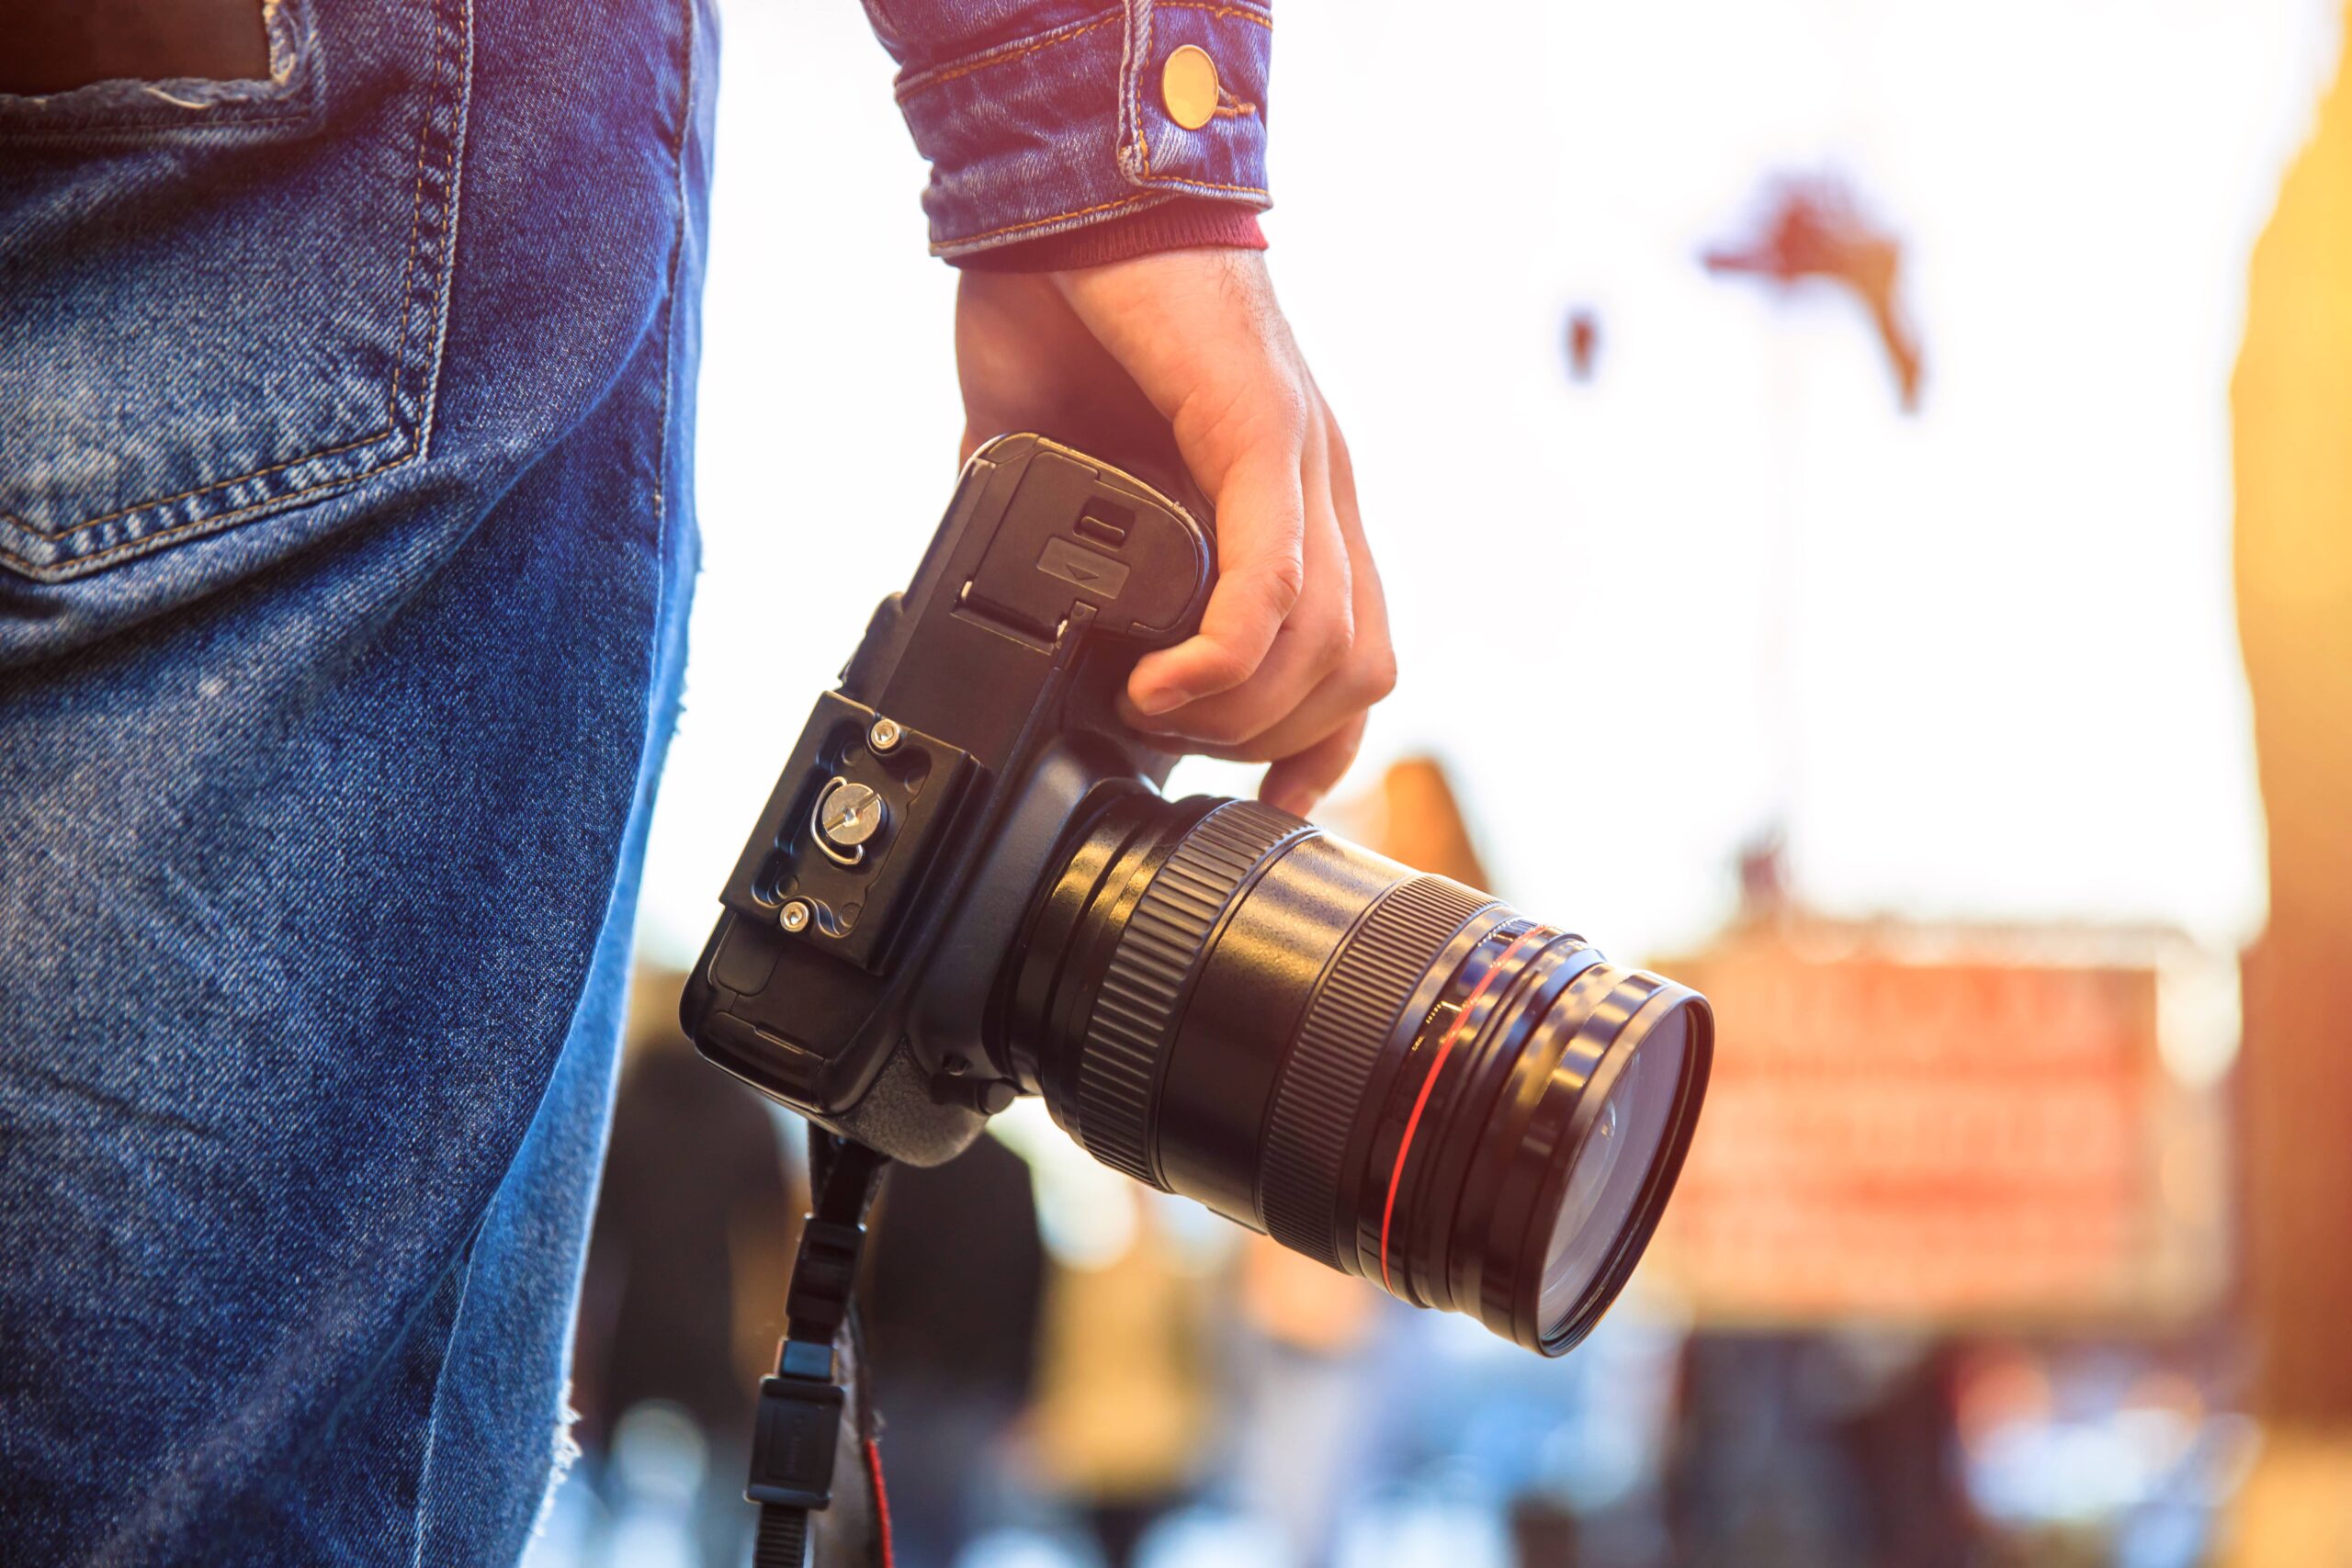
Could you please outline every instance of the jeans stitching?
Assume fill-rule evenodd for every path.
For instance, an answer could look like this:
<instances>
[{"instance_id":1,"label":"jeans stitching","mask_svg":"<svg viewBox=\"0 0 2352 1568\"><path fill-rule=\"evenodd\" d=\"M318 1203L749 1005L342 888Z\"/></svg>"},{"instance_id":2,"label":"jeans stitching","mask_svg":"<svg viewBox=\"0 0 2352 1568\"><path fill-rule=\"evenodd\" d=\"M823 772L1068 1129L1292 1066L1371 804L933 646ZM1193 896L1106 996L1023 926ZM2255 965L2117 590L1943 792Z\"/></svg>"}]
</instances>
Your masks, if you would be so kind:
<instances>
[{"instance_id":1,"label":"jeans stitching","mask_svg":"<svg viewBox=\"0 0 2352 1568\"><path fill-rule=\"evenodd\" d=\"M440 289L429 305L433 318L433 339L427 354L425 379L421 390L421 414L413 435L416 457L429 454L437 408L438 385L449 322L448 301L453 287L456 243L462 205L463 170L460 155L469 118L473 60L472 31L474 0L452 0L454 13L459 17L458 88L443 164L443 209L439 227L443 253L438 259L441 271ZM407 325L404 318L402 356L405 360Z\"/></svg>"},{"instance_id":2,"label":"jeans stitching","mask_svg":"<svg viewBox=\"0 0 2352 1568\"><path fill-rule=\"evenodd\" d=\"M435 362L427 374L427 407L437 381L439 331L445 329L447 273L454 257L458 151L463 137L465 98L469 89L470 6L455 0L433 0L435 81L419 124L410 236L399 297L402 310L401 335L388 391L387 425L361 438L50 530L40 529L13 515L0 515L0 524L45 541L60 540L141 512L209 493L394 438L396 455L350 475L334 476L230 511L202 515L158 531L142 533L95 554L71 554L63 560L43 567L0 540L0 557L18 564L40 581L59 581L88 571L129 551L153 548L193 528L220 526L327 488L354 483L411 460L422 451L416 422L403 424L399 405L417 313L421 308L435 319ZM429 231L424 222L426 160L434 127L452 110L442 175L448 187L442 199L445 211ZM441 288L422 303L411 298L419 252L437 241ZM448 92L452 65L461 72L455 95Z\"/></svg>"},{"instance_id":3,"label":"jeans stitching","mask_svg":"<svg viewBox=\"0 0 2352 1568\"><path fill-rule=\"evenodd\" d=\"M684 43L682 113L675 148L675 189L678 209L663 313L663 367L660 433L654 489L657 560L663 558L660 545L668 528L666 487L671 451L670 419L673 394L676 293L688 231L687 180L686 164L695 110L694 65L698 16L697 0L684 0L685 32ZM661 620L657 592L657 626Z\"/></svg>"}]
</instances>

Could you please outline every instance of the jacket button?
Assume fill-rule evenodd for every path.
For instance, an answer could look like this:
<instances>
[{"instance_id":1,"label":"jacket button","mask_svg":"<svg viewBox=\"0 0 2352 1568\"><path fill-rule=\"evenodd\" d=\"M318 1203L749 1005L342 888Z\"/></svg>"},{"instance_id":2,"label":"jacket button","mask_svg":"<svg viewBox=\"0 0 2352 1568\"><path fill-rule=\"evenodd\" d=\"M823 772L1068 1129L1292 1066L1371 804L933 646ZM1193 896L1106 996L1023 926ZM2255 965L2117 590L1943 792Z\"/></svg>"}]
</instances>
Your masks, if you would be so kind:
<instances>
[{"instance_id":1,"label":"jacket button","mask_svg":"<svg viewBox=\"0 0 2352 1568\"><path fill-rule=\"evenodd\" d=\"M1167 113L1178 125L1191 131L1206 126L1215 116L1219 97L1218 76L1213 58L1198 46L1185 45L1173 51L1167 59L1162 71L1162 98Z\"/></svg>"}]
</instances>

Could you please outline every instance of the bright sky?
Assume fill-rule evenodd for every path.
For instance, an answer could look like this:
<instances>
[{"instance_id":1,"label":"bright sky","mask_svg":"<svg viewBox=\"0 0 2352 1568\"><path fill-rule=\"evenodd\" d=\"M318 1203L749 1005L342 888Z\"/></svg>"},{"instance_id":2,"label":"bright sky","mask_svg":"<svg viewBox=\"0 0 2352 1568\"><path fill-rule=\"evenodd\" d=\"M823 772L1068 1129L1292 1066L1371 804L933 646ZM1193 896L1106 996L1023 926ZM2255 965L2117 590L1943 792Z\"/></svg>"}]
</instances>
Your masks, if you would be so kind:
<instances>
[{"instance_id":1,"label":"bright sky","mask_svg":"<svg viewBox=\"0 0 2352 1568\"><path fill-rule=\"evenodd\" d=\"M1436 11L1385 0L1283 0L1275 78L1273 265L1302 341L1351 437L1404 664L1361 767L1426 750L1452 763L1501 893L1631 957L1700 942L1730 910L1737 846L1782 823L1797 894L1824 910L1937 918L2161 921L2233 946L2260 923L2260 822L2230 598L2227 405L2247 254L2335 54L2328 0L1485 0ZM831 682L877 597L903 582L951 488L959 421L949 350L952 274L922 254L921 175L888 94L890 68L853 4L739 0L729 7L699 454L706 550L686 708L654 833L642 932L651 953L683 964L700 945L722 879L816 691ZM1909 244L1909 301L1928 360L1923 412L1902 417L1874 340L1850 303L1712 280L1694 260L1703 243L1744 232L1769 174L1838 171ZM1599 374L1571 384L1559 348L1567 312L1599 312ZM1196 787L1244 787L1233 770L1199 769Z\"/></svg>"}]
</instances>

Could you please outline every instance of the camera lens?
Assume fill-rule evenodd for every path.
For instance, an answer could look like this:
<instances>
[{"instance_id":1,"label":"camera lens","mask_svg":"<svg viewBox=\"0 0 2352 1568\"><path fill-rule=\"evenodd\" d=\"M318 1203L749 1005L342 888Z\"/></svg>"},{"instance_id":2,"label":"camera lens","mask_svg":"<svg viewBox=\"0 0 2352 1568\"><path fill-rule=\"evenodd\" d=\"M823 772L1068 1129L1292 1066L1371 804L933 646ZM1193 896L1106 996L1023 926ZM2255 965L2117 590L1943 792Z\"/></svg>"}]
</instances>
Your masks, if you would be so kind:
<instances>
[{"instance_id":1,"label":"camera lens","mask_svg":"<svg viewBox=\"0 0 2352 1568\"><path fill-rule=\"evenodd\" d=\"M1137 788L1082 818L1036 898L990 1020L991 1050L1095 1157L1156 1187L1187 1195L1329 1266L1375 1280L1405 1301L1474 1314L1497 1333L1553 1356L1589 1332L1623 1286L1663 1211L1694 1128L1712 1052L1712 1016L1699 994L1652 974L1613 966L1580 938L1532 921L1486 894L1384 859L1256 803L1202 797L1170 803Z\"/></svg>"}]
</instances>

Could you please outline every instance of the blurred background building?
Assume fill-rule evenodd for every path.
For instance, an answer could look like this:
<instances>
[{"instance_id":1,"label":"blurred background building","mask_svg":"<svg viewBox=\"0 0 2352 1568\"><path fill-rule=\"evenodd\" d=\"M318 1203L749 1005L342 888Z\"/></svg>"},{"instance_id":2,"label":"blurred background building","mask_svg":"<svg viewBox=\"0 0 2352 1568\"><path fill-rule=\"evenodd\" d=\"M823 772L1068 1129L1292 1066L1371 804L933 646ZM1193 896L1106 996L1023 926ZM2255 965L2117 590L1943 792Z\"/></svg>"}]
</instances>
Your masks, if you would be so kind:
<instances>
[{"instance_id":1,"label":"blurred background building","mask_svg":"<svg viewBox=\"0 0 2352 1568\"><path fill-rule=\"evenodd\" d=\"M1483 0L1438 11L1379 0L1283 0L1271 259L1300 336L1351 436L1404 667L1334 824L1403 858L1467 878L1708 988L1722 1014L1717 1079L1681 1196L1634 1291L1586 1348L1553 1364L1334 1277L1093 1165L1024 1106L967 1162L886 1198L876 1254L876 1373L907 1568L1237 1566L2352 1564L2352 109L2337 0ZM954 276L923 254L915 160L856 6L731 0L698 456L707 548L685 713L657 820L639 942L651 972L686 965L798 719L936 523L961 426L948 349ZM772 1337L792 1226L786 1121L691 1062L658 999L648 981L581 1328L584 1460L549 1515L542 1563L737 1562L741 1438L721 1376ZM1641 755L1593 767L1570 713L1647 713ZM1178 786L1244 792L1246 773L1188 762ZM864 553L812 550L816 521L849 518ZM1506 658L1529 673L1499 708L1481 675ZM676 1312L660 1351L621 1325Z\"/></svg>"}]
</instances>

